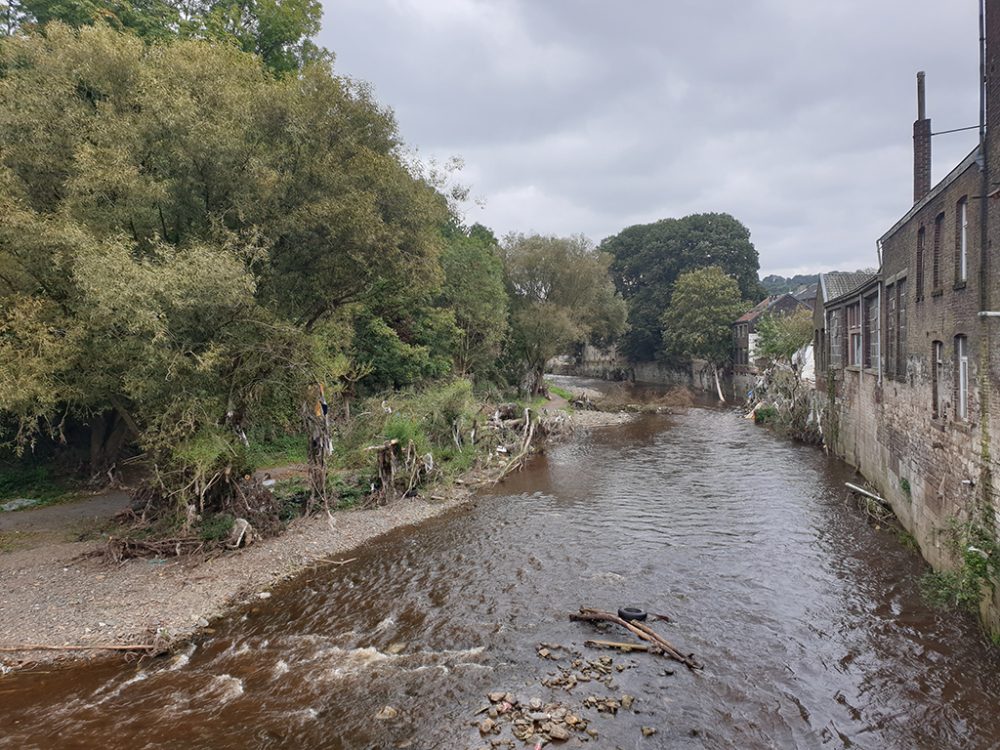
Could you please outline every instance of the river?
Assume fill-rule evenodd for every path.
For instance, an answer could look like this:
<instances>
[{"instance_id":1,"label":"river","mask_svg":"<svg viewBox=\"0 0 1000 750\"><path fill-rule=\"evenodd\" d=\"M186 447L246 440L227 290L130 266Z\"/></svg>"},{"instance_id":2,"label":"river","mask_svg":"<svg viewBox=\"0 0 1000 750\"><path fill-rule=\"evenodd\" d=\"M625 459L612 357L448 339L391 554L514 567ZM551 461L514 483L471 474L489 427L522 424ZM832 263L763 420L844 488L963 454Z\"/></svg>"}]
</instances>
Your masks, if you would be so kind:
<instances>
[{"instance_id":1,"label":"river","mask_svg":"<svg viewBox=\"0 0 1000 750\"><path fill-rule=\"evenodd\" d=\"M577 705L590 694L633 694L636 703L614 716L580 708L599 739L572 739L565 747L622 748L1000 748L1000 659L970 616L934 611L921 600L917 584L926 567L892 530L877 528L850 503L843 486L852 474L841 462L755 427L731 410L700 407L640 419L623 427L599 429L556 446L491 493L417 527L400 529L372 543L346 565L318 568L274 590L273 596L222 623L188 649L167 659L129 665L114 661L0 679L0 748L475 748L489 746L472 724L491 690ZM583 604L607 609L636 604L674 619L653 626L706 667L698 673L648 653L613 658L628 669L613 672L614 690L582 683L571 692L539 684L563 663L538 658L539 643L562 645L594 660L601 654L581 645L598 631L567 616Z\"/></svg>"}]
</instances>

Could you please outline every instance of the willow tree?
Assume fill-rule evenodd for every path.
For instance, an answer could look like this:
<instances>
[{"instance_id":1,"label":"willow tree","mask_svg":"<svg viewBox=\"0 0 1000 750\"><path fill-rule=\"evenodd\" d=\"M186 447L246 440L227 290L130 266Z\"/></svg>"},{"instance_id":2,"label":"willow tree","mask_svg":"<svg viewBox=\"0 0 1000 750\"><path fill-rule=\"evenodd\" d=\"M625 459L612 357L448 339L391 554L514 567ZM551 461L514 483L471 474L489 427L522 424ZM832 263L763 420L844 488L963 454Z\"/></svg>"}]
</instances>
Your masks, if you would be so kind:
<instances>
[{"instance_id":1,"label":"willow tree","mask_svg":"<svg viewBox=\"0 0 1000 750\"><path fill-rule=\"evenodd\" d=\"M511 308L511 352L522 371L529 391L534 395L544 390L543 374L546 362L556 355L567 352L573 345L587 342L606 343L623 331L625 320L625 304L616 292L608 274L609 256L596 250L586 238L579 236L564 238L550 236L514 234L506 237L502 248L504 267Z\"/></svg>"},{"instance_id":2,"label":"willow tree","mask_svg":"<svg viewBox=\"0 0 1000 750\"><path fill-rule=\"evenodd\" d=\"M277 79L255 57L231 46L188 41L152 45L102 25L80 29L51 23L42 34L0 40L0 301L0 410L17 425L10 440L25 448L43 431L59 437L69 420L89 424L95 470L112 461L124 442L135 442L179 486L241 468L241 444L253 426L294 421L312 384L334 381L346 368L341 320L346 310L404 287L434 287L442 279L438 261L445 210L435 192L405 167L395 123L362 86L336 76L325 62L309 66L299 75Z\"/></svg>"}]
</instances>

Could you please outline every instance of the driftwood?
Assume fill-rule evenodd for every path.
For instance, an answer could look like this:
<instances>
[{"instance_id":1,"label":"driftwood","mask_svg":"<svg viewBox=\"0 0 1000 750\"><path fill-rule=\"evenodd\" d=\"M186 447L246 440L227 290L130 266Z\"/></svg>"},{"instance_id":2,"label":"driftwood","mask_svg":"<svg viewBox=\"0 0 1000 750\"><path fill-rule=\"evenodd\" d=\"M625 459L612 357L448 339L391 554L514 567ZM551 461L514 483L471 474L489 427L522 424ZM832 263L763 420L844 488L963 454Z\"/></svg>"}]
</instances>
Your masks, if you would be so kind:
<instances>
[{"instance_id":1,"label":"driftwood","mask_svg":"<svg viewBox=\"0 0 1000 750\"><path fill-rule=\"evenodd\" d=\"M654 646L645 644L617 642L613 641L597 640L588 640L583 643L586 647L616 649L627 653L632 652L644 652L661 653L660 649Z\"/></svg>"},{"instance_id":2,"label":"driftwood","mask_svg":"<svg viewBox=\"0 0 1000 750\"><path fill-rule=\"evenodd\" d=\"M152 644L137 644L133 645L123 644L104 644L89 646L28 644L10 647L0 647L0 653L12 653L34 651L93 651L97 650L114 651L143 651L154 652L158 648Z\"/></svg>"},{"instance_id":3,"label":"driftwood","mask_svg":"<svg viewBox=\"0 0 1000 750\"><path fill-rule=\"evenodd\" d=\"M702 665L695 660L692 655L684 655L674 646L644 623L636 621L627 621L611 613L588 608L581 608L579 614L570 614L570 619L575 621L596 622L610 622L625 628L642 640L647 641L661 651L666 656L685 665L692 670L701 669Z\"/></svg>"}]
</instances>

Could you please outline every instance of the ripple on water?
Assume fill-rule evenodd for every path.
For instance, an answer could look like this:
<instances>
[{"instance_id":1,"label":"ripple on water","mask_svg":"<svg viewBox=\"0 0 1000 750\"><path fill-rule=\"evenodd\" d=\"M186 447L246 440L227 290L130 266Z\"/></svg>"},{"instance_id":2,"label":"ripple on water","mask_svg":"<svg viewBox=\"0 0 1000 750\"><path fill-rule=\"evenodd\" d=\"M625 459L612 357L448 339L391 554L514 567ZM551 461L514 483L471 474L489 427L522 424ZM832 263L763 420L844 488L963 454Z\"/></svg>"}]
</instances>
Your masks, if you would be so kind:
<instances>
[{"instance_id":1,"label":"ripple on water","mask_svg":"<svg viewBox=\"0 0 1000 750\"><path fill-rule=\"evenodd\" d=\"M408 740L464 746L469 721L489 689L543 694L538 682L554 665L535 656L538 642L580 644L595 631L566 617L582 604L608 607L635 604L672 615L674 623L660 626L668 638L706 663L705 673L664 676L664 663L645 657L615 677L619 690L637 695L640 714L594 719L607 746L635 747L641 724L658 726L663 746L682 748L993 748L1000 733L1000 659L986 648L972 619L935 614L919 598L916 584L924 565L889 532L876 532L843 497L849 470L815 450L783 441L727 411L692 409L665 418L649 417L617 430L600 430L555 448L473 506L370 542L352 565L310 574L308 585L292 581L189 651L140 669L77 669L64 679L24 676L6 677L0 724L13 730L0 737L0 748L47 747L59 736L73 736L84 747L104 747L111 731L125 745L154 747L165 738L179 747L390 747ZM388 704L399 712L395 721L373 721L374 714Z\"/></svg>"}]
</instances>

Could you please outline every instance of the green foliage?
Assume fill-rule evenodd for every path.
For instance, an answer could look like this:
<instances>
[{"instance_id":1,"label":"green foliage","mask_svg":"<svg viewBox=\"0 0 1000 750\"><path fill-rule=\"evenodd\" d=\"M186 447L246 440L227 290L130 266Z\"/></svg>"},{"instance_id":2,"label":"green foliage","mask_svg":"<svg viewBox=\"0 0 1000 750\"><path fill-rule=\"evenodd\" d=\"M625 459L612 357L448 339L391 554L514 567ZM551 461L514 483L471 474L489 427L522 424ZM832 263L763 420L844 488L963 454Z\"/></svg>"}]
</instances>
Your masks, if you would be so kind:
<instances>
[{"instance_id":1,"label":"green foliage","mask_svg":"<svg viewBox=\"0 0 1000 750\"><path fill-rule=\"evenodd\" d=\"M132 32L148 42L164 42L173 39L202 39L230 44L246 52L258 55L271 70L280 74L298 71L308 63L326 58L328 54L312 41L320 29L322 6L319 0L193 0L182 2L178 0L10 0L0 6L0 34L12 35L17 30L31 31L43 28L55 21L76 28L92 25L107 25L113 29Z\"/></svg>"},{"instance_id":2,"label":"green foliage","mask_svg":"<svg viewBox=\"0 0 1000 750\"><path fill-rule=\"evenodd\" d=\"M229 537L236 519L231 515L224 513L213 514L204 519L199 526L199 533L202 540L206 542L220 542L225 540Z\"/></svg>"},{"instance_id":3,"label":"green foliage","mask_svg":"<svg viewBox=\"0 0 1000 750\"><path fill-rule=\"evenodd\" d=\"M768 295L778 295L786 293L794 293L802 287L818 283L819 278L819 274L805 274L786 277L771 274L765 277L760 280L760 286L765 290Z\"/></svg>"},{"instance_id":4,"label":"green foliage","mask_svg":"<svg viewBox=\"0 0 1000 750\"><path fill-rule=\"evenodd\" d=\"M540 392L545 361L566 351L574 344L589 341L606 344L625 328L625 304L616 293L608 275L609 256L598 251L583 237L564 238L513 234L505 238L502 250L508 290L511 302L512 355L520 375L526 373L530 392Z\"/></svg>"},{"instance_id":5,"label":"green foliage","mask_svg":"<svg viewBox=\"0 0 1000 750\"><path fill-rule=\"evenodd\" d=\"M307 459L307 436L302 432L292 434L281 434L269 437L260 436L253 434L249 435L249 446L242 449L250 466L261 468L276 467L296 463L305 463Z\"/></svg>"},{"instance_id":6,"label":"green foliage","mask_svg":"<svg viewBox=\"0 0 1000 750\"><path fill-rule=\"evenodd\" d=\"M911 486L909 481L905 478L901 478L899 483L901 491L909 498L911 495Z\"/></svg>"},{"instance_id":7,"label":"green foliage","mask_svg":"<svg viewBox=\"0 0 1000 750\"><path fill-rule=\"evenodd\" d=\"M779 420L779 413L777 408L773 406L762 406L757 408L754 414L754 422L758 425L769 425L776 424Z\"/></svg>"},{"instance_id":8,"label":"green foliage","mask_svg":"<svg viewBox=\"0 0 1000 750\"><path fill-rule=\"evenodd\" d=\"M0 502L21 498L37 500L42 504L52 503L73 494L74 486L63 477L58 475L52 465L40 465L16 459L6 460L0 459Z\"/></svg>"},{"instance_id":9,"label":"green foliage","mask_svg":"<svg viewBox=\"0 0 1000 750\"><path fill-rule=\"evenodd\" d=\"M479 225L474 225L468 233L458 230L452 232L442 256L442 263L445 279L441 294L443 303L453 309L459 333L455 357L455 372L462 376L473 375L479 378L495 376L496 364L507 336L509 304L498 243L490 231Z\"/></svg>"},{"instance_id":10,"label":"green foliage","mask_svg":"<svg viewBox=\"0 0 1000 750\"><path fill-rule=\"evenodd\" d=\"M419 421L414 418L397 413L390 416L384 427L382 437L386 440L397 440L401 446L407 446L413 444L418 453L425 453L429 447L429 442Z\"/></svg>"},{"instance_id":11,"label":"green foliage","mask_svg":"<svg viewBox=\"0 0 1000 750\"><path fill-rule=\"evenodd\" d=\"M621 342L621 352L634 361L650 361L663 350L661 315L669 307L676 280L684 273L693 269L716 266L735 279L742 297L751 300L763 299L764 293L756 279L759 265L757 252L750 240L749 230L729 214L708 213L688 216L681 219L665 219L651 224L631 226L602 242L601 249L613 256L610 270L620 294L628 303L628 329Z\"/></svg>"},{"instance_id":12,"label":"green foliage","mask_svg":"<svg viewBox=\"0 0 1000 750\"><path fill-rule=\"evenodd\" d=\"M986 529L974 523L963 523L953 520L947 530L951 538L951 544L958 564L954 570L929 572L922 577L920 583L922 593L929 602L938 607L955 607L974 611L978 610L984 587L994 587L1000 571L1000 544Z\"/></svg>"},{"instance_id":13,"label":"green foliage","mask_svg":"<svg viewBox=\"0 0 1000 750\"><path fill-rule=\"evenodd\" d=\"M721 268L709 267L685 272L678 277L673 290L670 305L662 316L664 352L667 356L703 359L717 367L728 361L731 351L731 324L749 308L741 297L738 283Z\"/></svg>"},{"instance_id":14,"label":"green foliage","mask_svg":"<svg viewBox=\"0 0 1000 750\"><path fill-rule=\"evenodd\" d=\"M59 438L66 418L87 422L97 414L112 413L127 425L133 439L179 488L245 462L242 432L297 423L306 388L316 382L335 383L353 367L344 355L351 344L352 306L365 310L405 289L412 299L429 300L441 281L439 228L448 217L443 199L402 162L395 123L362 86L336 77L321 63L279 80L265 73L257 59L231 46L188 41L149 45L100 24L75 30L54 22L41 34L0 39L0 291L0 414L15 423L13 442L28 448L42 431ZM455 329L452 312L428 304L408 320L411 346L427 348L428 366L417 367L420 376L448 372Z\"/></svg>"},{"instance_id":15,"label":"green foliage","mask_svg":"<svg viewBox=\"0 0 1000 750\"><path fill-rule=\"evenodd\" d=\"M793 355L810 342L813 337L813 316L810 310L800 309L788 315L765 315L757 323L757 354L763 358L791 363Z\"/></svg>"}]
</instances>

